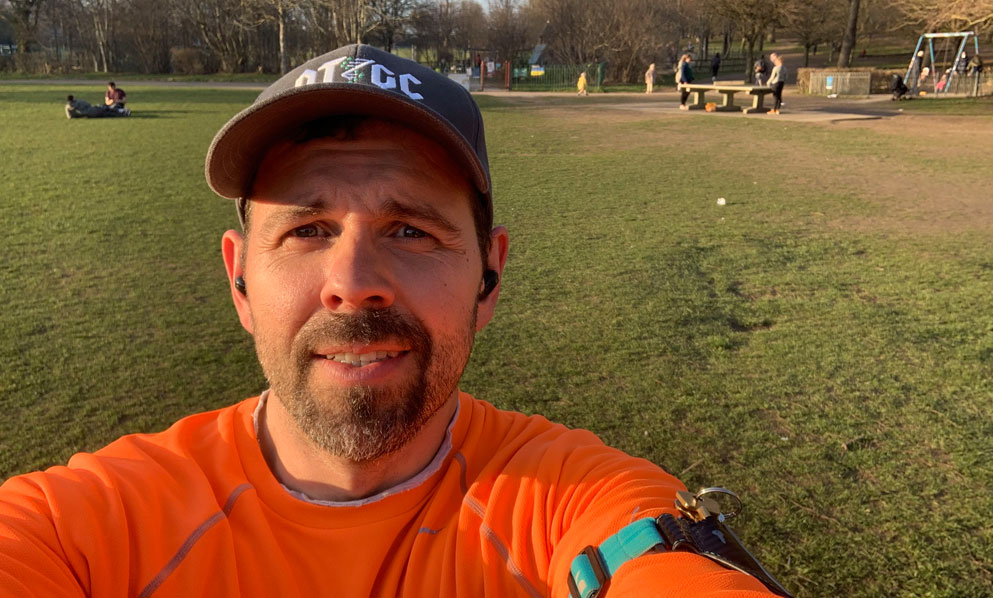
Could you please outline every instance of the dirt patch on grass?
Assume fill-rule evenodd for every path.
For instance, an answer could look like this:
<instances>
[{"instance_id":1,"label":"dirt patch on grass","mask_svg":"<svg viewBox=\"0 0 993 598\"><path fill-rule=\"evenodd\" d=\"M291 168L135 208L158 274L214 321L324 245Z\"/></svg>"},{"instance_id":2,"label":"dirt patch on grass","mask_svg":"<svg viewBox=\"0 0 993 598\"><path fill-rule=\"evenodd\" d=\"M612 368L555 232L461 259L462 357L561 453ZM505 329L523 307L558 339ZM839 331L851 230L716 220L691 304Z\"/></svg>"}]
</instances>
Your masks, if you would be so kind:
<instances>
[{"instance_id":1,"label":"dirt patch on grass","mask_svg":"<svg viewBox=\"0 0 993 598\"><path fill-rule=\"evenodd\" d=\"M672 110L675 97L624 98L616 102L584 102L582 98L513 97L510 102L535 111L544 121L574 128L577 152L621 151L639 147L660 148L660 166L664 168L666 152L678 148L714 155L714 166L742 173L742 164L757 164L763 178L779 169L788 177L788 190L811 196L825 192L858 199L861 207L854 213L845 213L822 220L827 226L861 232L887 232L897 234L919 234L967 232L993 232L993 206L989 155L993 155L993 118L986 116L949 116L937 114L901 114L888 103L838 104L838 109L891 115L873 120L831 120L800 122L757 115L745 117L686 118L686 114ZM791 98L792 109L823 112L823 101ZM606 129L612 133L586 136L583 131Z\"/></svg>"},{"instance_id":2,"label":"dirt patch on grass","mask_svg":"<svg viewBox=\"0 0 993 598\"><path fill-rule=\"evenodd\" d=\"M880 156L881 160L851 164L853 183L871 181L872 195L865 197L866 201L878 203L884 208L883 212L873 216L834 220L833 225L864 231L885 229L913 233L962 232L966 231L993 232L993 176L989 156L993 155L993 118L929 115L909 115L891 119L834 124L841 129L858 127L893 138L895 151L905 153L918 167L905 171L886 168L893 157Z\"/></svg>"}]
</instances>

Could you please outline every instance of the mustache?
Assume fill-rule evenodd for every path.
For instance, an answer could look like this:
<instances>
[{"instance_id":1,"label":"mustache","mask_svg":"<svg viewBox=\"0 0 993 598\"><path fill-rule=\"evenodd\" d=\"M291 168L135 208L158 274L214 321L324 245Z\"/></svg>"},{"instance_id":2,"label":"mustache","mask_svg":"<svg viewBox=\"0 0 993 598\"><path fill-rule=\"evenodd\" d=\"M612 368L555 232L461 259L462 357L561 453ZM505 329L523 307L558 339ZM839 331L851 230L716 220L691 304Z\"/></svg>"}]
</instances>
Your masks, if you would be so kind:
<instances>
[{"instance_id":1,"label":"mustache","mask_svg":"<svg viewBox=\"0 0 993 598\"><path fill-rule=\"evenodd\" d=\"M302 327L297 336L297 341L304 347L313 347L323 344L369 344L394 340L404 340L411 344L414 349L423 348L429 337L423 325L415 318L402 314L391 307L382 309L360 311L354 314L346 314L322 312L315 316Z\"/></svg>"}]
</instances>

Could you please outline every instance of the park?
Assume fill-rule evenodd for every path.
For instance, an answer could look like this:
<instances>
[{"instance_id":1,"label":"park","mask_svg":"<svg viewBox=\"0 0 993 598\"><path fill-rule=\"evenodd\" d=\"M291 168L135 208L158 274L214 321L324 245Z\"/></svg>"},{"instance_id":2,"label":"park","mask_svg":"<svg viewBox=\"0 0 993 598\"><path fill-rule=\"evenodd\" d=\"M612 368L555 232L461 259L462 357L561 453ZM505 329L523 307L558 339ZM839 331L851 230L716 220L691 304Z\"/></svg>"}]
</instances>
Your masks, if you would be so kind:
<instances>
[{"instance_id":1,"label":"park","mask_svg":"<svg viewBox=\"0 0 993 598\"><path fill-rule=\"evenodd\" d=\"M217 197L204 180L204 161L214 134L286 70L332 48L328 40L361 40L423 63L469 87L484 118L496 224L509 230L510 248L494 319L478 334L459 388L496 406L592 431L607 444L662 467L693 489L716 486L734 490L744 508L729 524L753 553L796 598L877 597L980 598L993 594L993 309L993 78L973 61L993 47L989 0L932 5L922 0L782 0L603 0L496 0L492 2L323 0L214 1L220 12L184 0L97 2L0 0L0 341L0 483L99 449L123 435L160 433L185 416L232 405L267 388L252 338L239 323L221 254L221 235L240 226L232 201ZM127 90L127 118L65 118L67 94L100 106L110 78ZM787 66L781 113L769 113L772 89L755 81L754 60L778 52ZM693 57L690 109L682 111L672 64L682 54ZM414 97L412 74L397 71L381 81ZM349 6L406 7L406 16L344 11ZM647 93L644 68L660 66ZM709 71L714 53L723 56L722 70ZM894 76L911 89L891 94Z\"/></svg>"},{"instance_id":2,"label":"park","mask_svg":"<svg viewBox=\"0 0 993 598\"><path fill-rule=\"evenodd\" d=\"M801 596L983 596L992 588L989 556L991 393L993 389L993 317L988 306L993 275L989 156L993 153L993 104L984 98L853 105L872 118L834 120L678 112L675 92L646 103L641 94L609 94L588 98L527 94L476 95L486 119L495 191L496 220L511 231L511 251L498 316L479 338L462 388L498 405L593 430L608 443L659 464L694 487L717 484L737 490L746 504L735 529L787 586ZM214 197L202 180L203 157L213 131L258 93L251 89L129 85L143 107L127 120L67 121L59 110L64 86L0 84L4 242L2 395L6 414L0 421L0 478L63 462L76 451L96 449L124 433L159 431L186 413L221 407L264 388L249 338L236 323L219 257L219 235L238 224L230 203ZM787 106L799 114L805 99L787 95Z\"/></svg>"}]
</instances>

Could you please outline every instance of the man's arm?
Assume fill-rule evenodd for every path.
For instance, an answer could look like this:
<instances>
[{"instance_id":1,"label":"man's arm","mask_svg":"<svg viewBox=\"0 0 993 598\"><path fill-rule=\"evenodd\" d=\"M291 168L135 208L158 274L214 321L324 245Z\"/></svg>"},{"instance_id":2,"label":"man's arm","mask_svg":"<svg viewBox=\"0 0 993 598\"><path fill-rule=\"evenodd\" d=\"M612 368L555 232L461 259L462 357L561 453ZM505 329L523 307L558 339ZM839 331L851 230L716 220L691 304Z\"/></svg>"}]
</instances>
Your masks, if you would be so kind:
<instances>
[{"instance_id":1,"label":"man's arm","mask_svg":"<svg viewBox=\"0 0 993 598\"><path fill-rule=\"evenodd\" d=\"M64 549L54 522L55 517L43 487L28 475L9 479L0 489L0 598L50 597L64 596L69 598L86 595Z\"/></svg>"},{"instance_id":2,"label":"man's arm","mask_svg":"<svg viewBox=\"0 0 993 598\"><path fill-rule=\"evenodd\" d=\"M646 460L634 458L605 447L598 454L576 455L582 459L595 465L587 469L575 483L560 484L559 488L567 493L560 497L564 508L563 533L556 544L549 572L551 593L556 598L565 598L569 595L568 580L572 560L587 546L599 546L609 537L633 521L666 513L679 516L675 504L676 492L685 488L678 480ZM682 551L648 554L632 558L618 569L603 596L609 598L652 596L707 598L771 598L775 596L758 579L723 566L703 556ZM572 482L567 476L563 481Z\"/></svg>"}]
</instances>

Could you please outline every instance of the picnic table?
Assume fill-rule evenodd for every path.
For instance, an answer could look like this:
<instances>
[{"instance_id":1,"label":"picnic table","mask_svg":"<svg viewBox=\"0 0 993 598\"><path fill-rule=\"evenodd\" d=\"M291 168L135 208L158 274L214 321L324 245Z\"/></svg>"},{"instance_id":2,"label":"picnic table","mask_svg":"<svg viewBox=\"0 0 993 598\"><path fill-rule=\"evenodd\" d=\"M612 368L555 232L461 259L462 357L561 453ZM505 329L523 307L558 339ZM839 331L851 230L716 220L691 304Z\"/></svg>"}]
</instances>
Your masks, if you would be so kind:
<instances>
[{"instance_id":1,"label":"picnic table","mask_svg":"<svg viewBox=\"0 0 993 598\"><path fill-rule=\"evenodd\" d=\"M722 103L715 108L719 111L740 111L746 113L762 113L770 111L763 105L765 96L772 93L772 88L767 86L747 85L701 84L689 83L691 84L680 84L678 89L687 91L692 94L691 101L688 105L688 109L704 109L706 105L705 95L709 91L715 91L723 95ZM738 92L751 96L752 100L752 106L742 106L734 104L734 97Z\"/></svg>"}]
</instances>

